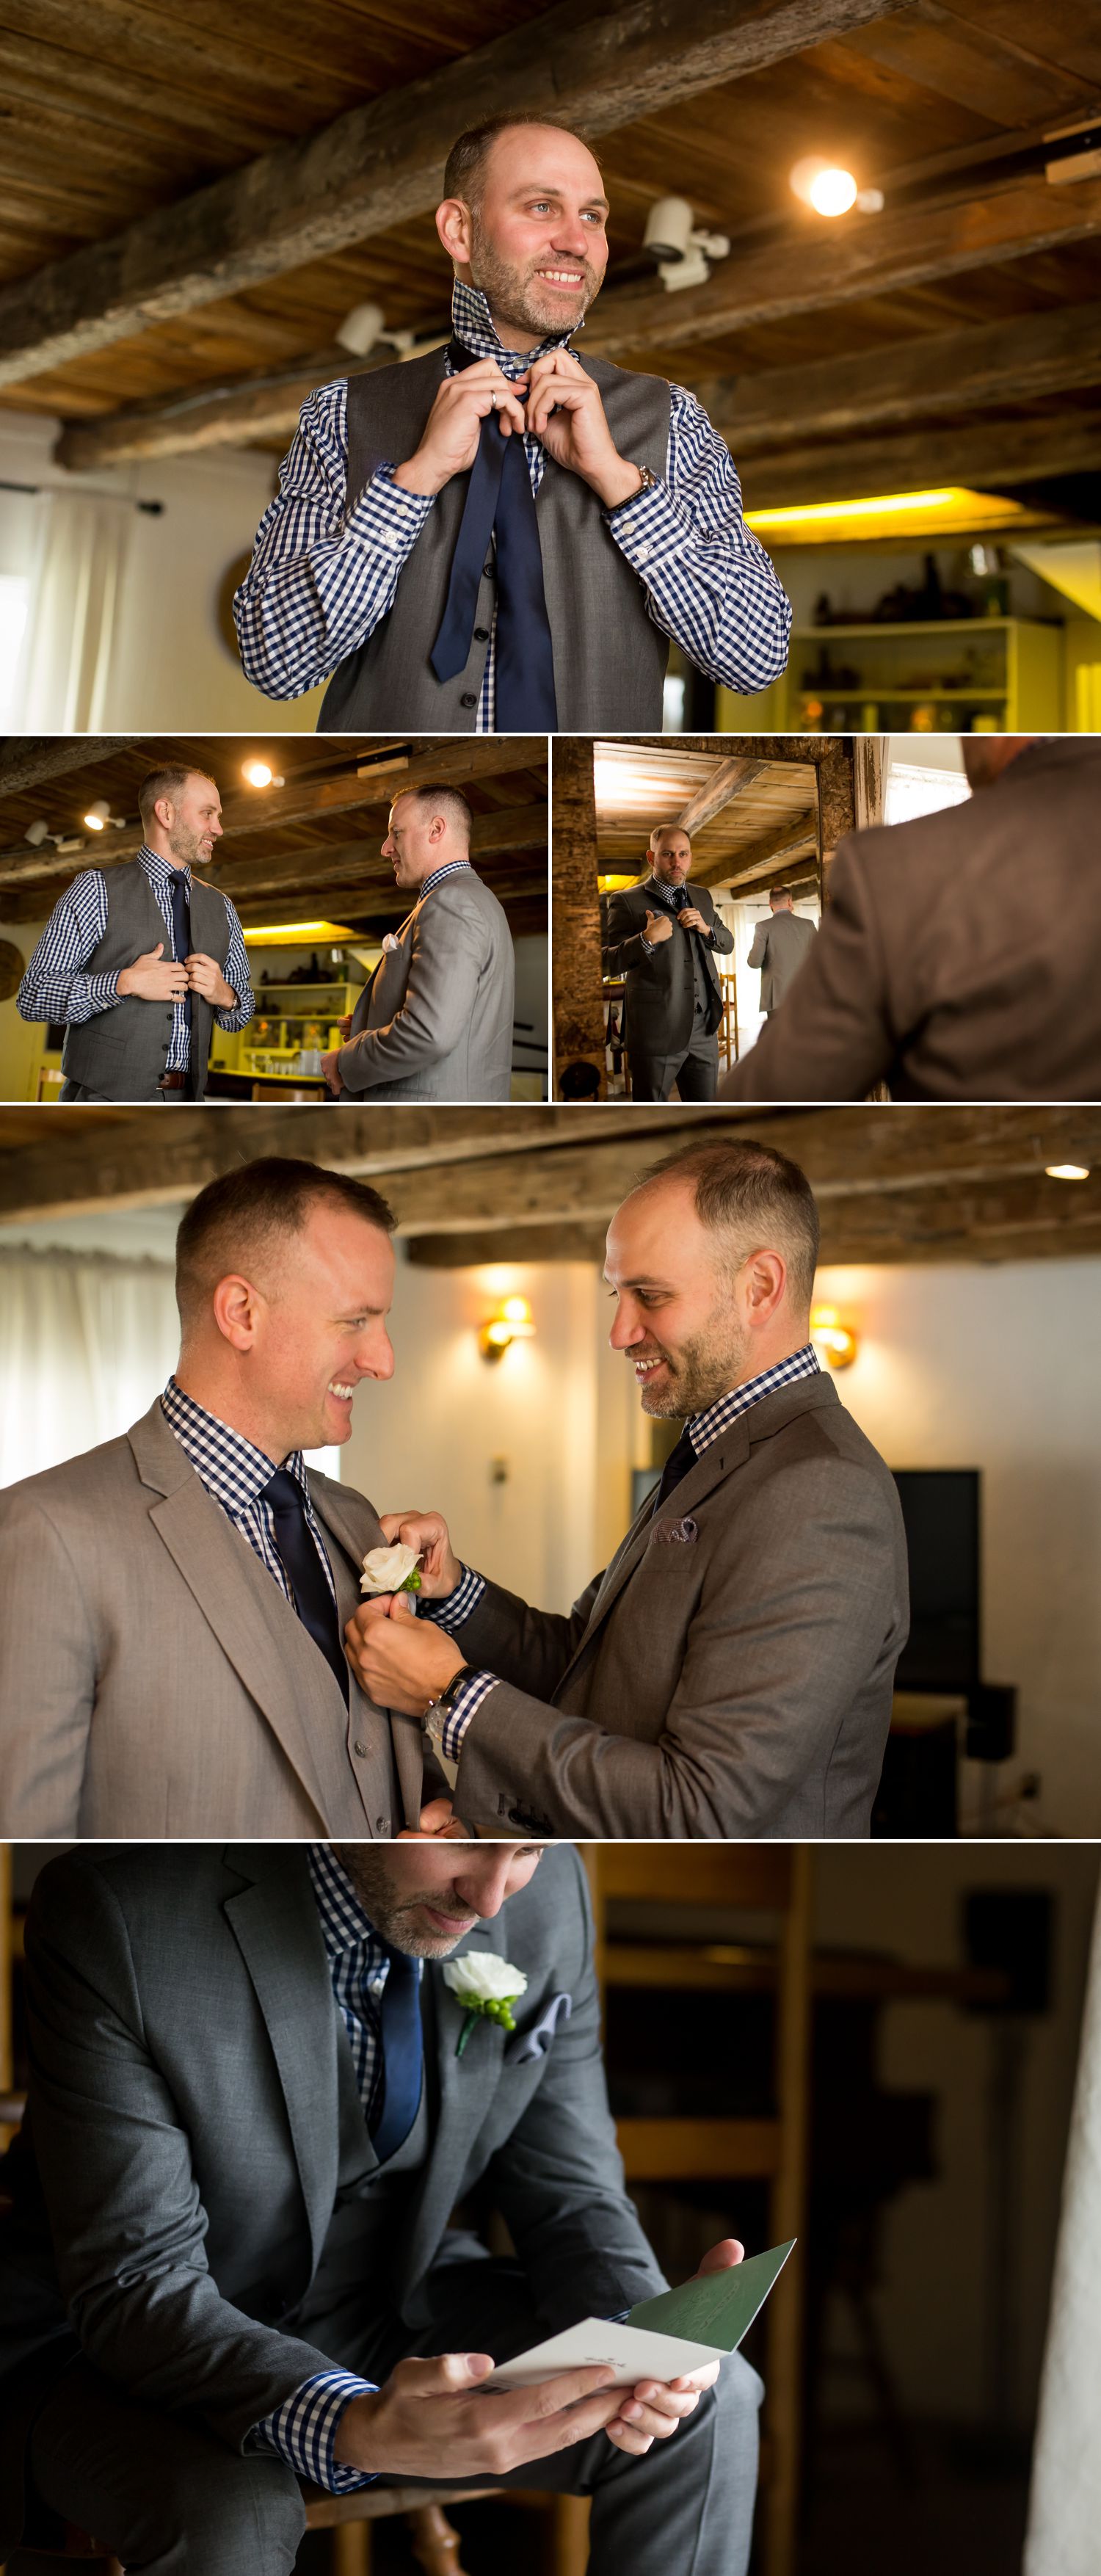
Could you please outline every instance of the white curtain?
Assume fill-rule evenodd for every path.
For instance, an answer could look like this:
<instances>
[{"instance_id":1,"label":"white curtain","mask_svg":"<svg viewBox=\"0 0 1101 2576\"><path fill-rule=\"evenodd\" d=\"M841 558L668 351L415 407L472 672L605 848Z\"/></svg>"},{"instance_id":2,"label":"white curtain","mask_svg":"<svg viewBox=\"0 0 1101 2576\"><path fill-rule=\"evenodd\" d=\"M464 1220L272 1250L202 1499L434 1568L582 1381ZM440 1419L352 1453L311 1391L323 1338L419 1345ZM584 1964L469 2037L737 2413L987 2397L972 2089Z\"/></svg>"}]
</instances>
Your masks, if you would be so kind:
<instances>
[{"instance_id":1,"label":"white curtain","mask_svg":"<svg viewBox=\"0 0 1101 2576\"><path fill-rule=\"evenodd\" d=\"M153 1260L119 1260L103 1255L14 1249L0 1252L0 1486L70 1458L122 1432L148 1408L175 1364L179 1342L172 1271Z\"/></svg>"},{"instance_id":2,"label":"white curtain","mask_svg":"<svg viewBox=\"0 0 1101 2576\"><path fill-rule=\"evenodd\" d=\"M1101 1901L1096 1920L1069 2143L1043 2375L1023 2576L1096 2576L1101 2560L1101 2093Z\"/></svg>"},{"instance_id":3,"label":"white curtain","mask_svg":"<svg viewBox=\"0 0 1101 2576\"><path fill-rule=\"evenodd\" d=\"M121 501L92 494L49 491L38 496L34 556L30 577L30 606L16 683L13 730L44 733L95 732L102 728L121 580L131 512Z\"/></svg>"}]
</instances>

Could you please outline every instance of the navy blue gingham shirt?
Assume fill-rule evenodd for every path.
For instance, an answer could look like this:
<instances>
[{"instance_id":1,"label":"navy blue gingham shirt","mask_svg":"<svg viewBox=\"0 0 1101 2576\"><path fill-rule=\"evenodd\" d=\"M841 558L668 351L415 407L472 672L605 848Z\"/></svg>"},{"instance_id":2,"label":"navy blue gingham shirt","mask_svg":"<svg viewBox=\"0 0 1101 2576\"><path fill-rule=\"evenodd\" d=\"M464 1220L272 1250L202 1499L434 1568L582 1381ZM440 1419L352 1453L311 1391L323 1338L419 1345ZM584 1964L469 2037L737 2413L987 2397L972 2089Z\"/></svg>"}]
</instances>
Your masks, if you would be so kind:
<instances>
[{"instance_id":1,"label":"navy blue gingham shirt","mask_svg":"<svg viewBox=\"0 0 1101 2576\"><path fill-rule=\"evenodd\" d=\"M777 1389L819 1373L819 1361L812 1345L808 1343L770 1368L723 1395L702 1412L688 1420L686 1426L697 1460L734 1422ZM429 1734L451 1761L457 1762L468 1726L498 1682L498 1677L478 1671L463 1684L451 1705L429 1724ZM477 1605L485 1588L484 1578L464 1566L460 1583L448 1597L434 1604L425 1604L422 1612L450 1634L456 1634Z\"/></svg>"},{"instance_id":2,"label":"navy blue gingham shirt","mask_svg":"<svg viewBox=\"0 0 1101 2576\"><path fill-rule=\"evenodd\" d=\"M302 409L298 432L280 471L280 489L261 519L250 569L233 602L243 665L252 683L273 699L292 699L319 683L368 638L392 606L401 574L433 505L433 496L413 494L393 482L394 460L379 466L361 495L348 505L347 381L339 380L311 394ZM739 478L728 448L691 392L672 384L667 476L603 514L614 540L640 580L651 619L709 677L744 694L760 690L786 668L792 611L772 562L743 520ZM567 344L577 331L552 334L526 355L503 348L483 293L460 278L452 291L453 335L477 358L493 357L512 382L539 357ZM495 631L493 626L476 720L477 732L495 731ZM546 458L541 439L525 433L524 444L533 493L539 490Z\"/></svg>"},{"instance_id":3,"label":"navy blue gingham shirt","mask_svg":"<svg viewBox=\"0 0 1101 2576\"><path fill-rule=\"evenodd\" d=\"M173 1375L159 1401L166 1421L207 1491L247 1541L293 1607L293 1591L276 1544L274 1517L269 1503L261 1499L262 1491L278 1464L238 1432L222 1422L181 1389ZM335 1607L337 1598L332 1570L312 1505L302 1453L295 1450L281 1462L301 1490L306 1518Z\"/></svg>"},{"instance_id":4,"label":"navy blue gingham shirt","mask_svg":"<svg viewBox=\"0 0 1101 2576\"><path fill-rule=\"evenodd\" d=\"M117 973L88 974L85 969L106 931L108 916L107 878L101 869L83 871L55 907L30 960L18 992L18 1012L28 1021L78 1025L118 1005ZM217 1024L229 1034L243 1029L253 1017L254 1001L241 925L233 907L223 894L230 930L224 976L237 998L234 1007L214 1010ZM165 924L165 955L175 957L170 864L144 844L138 855ZM166 1071L187 1070L189 1045L184 1003L176 1003ZM191 872L185 868L188 898L190 904Z\"/></svg>"}]
</instances>

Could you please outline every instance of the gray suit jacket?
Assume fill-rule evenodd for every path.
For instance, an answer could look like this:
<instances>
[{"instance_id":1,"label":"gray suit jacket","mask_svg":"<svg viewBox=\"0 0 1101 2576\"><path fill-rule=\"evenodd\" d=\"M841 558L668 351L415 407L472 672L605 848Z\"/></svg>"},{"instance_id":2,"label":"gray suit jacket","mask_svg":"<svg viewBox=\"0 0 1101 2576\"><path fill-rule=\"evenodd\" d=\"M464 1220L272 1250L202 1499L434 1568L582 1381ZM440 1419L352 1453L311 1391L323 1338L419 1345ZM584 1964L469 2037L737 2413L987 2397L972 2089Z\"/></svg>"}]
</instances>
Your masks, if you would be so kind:
<instances>
[{"instance_id":1,"label":"gray suit jacket","mask_svg":"<svg viewBox=\"0 0 1101 2576\"><path fill-rule=\"evenodd\" d=\"M349 1039L338 1056L344 1096L384 1102L407 1099L473 1102L509 1100L513 1039L515 960L505 912L497 899L471 869L447 878L416 905L396 934L397 949L386 951L355 1007Z\"/></svg>"},{"instance_id":2,"label":"gray suit jacket","mask_svg":"<svg viewBox=\"0 0 1101 2576\"><path fill-rule=\"evenodd\" d=\"M30 2382L47 2386L77 2348L136 2401L200 2418L230 2446L332 2358L295 2332L333 2210L337 2185L339 2024L304 1852L293 1847L167 1847L71 1854L44 1869L32 1899L26 1939L31 2078L28 2117L2 2172L15 2209L0 2225L0 2375L13 2374L17 2405ZM577 1853L548 1852L529 1885L462 1945L507 1959L528 1975L515 2038L484 2020L456 2058L462 2014L436 1963L426 1964L424 2021L430 2148L394 2249L386 2305L414 2328L423 2321L418 2299L456 2204L487 2174L549 2332L588 2313L611 2313L664 2286L627 2194L605 2092L588 1899ZM524 2056L522 2042L560 1992L573 2002L546 2052ZM10 2444L0 2549L18 2523L19 2443Z\"/></svg>"},{"instance_id":3,"label":"gray suit jacket","mask_svg":"<svg viewBox=\"0 0 1101 2576\"><path fill-rule=\"evenodd\" d=\"M852 1837L867 1834L890 1720L894 1667L908 1631L908 1587L903 1525L893 1478L822 1375L769 1394L713 1443L655 1516L649 1498L608 1568L564 1617L540 1613L492 1584L457 1635L468 1662L502 1677L467 1728L458 1767L456 1812L486 1828L614 1838Z\"/></svg>"},{"instance_id":4,"label":"gray suit jacket","mask_svg":"<svg viewBox=\"0 0 1101 2576\"><path fill-rule=\"evenodd\" d=\"M674 926L672 937L647 953L642 944L647 911L661 908L648 883L619 893L609 899L602 956L605 976L625 976L625 1035L629 1051L648 1056L665 1054L689 1043L694 1019L693 941L702 955L710 987L709 1030L718 1030L722 1015L722 993L714 956L732 951L734 936L722 923L707 887L688 886L691 900L712 929L710 941Z\"/></svg>"},{"instance_id":5,"label":"gray suit jacket","mask_svg":"<svg viewBox=\"0 0 1101 2576\"><path fill-rule=\"evenodd\" d=\"M813 951L794 993L747 1056L720 1078L720 1096L741 1101L860 1101L881 1081L901 1101L1093 1101L1101 1097L1101 740L1070 736L1032 744L968 801L904 825L868 830L842 840L830 872L830 901Z\"/></svg>"},{"instance_id":6,"label":"gray suit jacket","mask_svg":"<svg viewBox=\"0 0 1101 2576\"><path fill-rule=\"evenodd\" d=\"M816 935L814 925L803 917L781 911L758 924L747 960L748 967L761 970L760 1008L771 1014L783 1000L814 943Z\"/></svg>"},{"instance_id":7,"label":"gray suit jacket","mask_svg":"<svg viewBox=\"0 0 1101 2576\"><path fill-rule=\"evenodd\" d=\"M414 1721L373 1707L350 1676L350 1712L327 1663L249 1544L208 1495L164 1419L158 1400L127 1435L0 1493L0 1587L7 1609L0 1635L0 1833L33 1837L203 1836L218 1833L373 1836L417 1821L421 1796L420 1731ZM328 1544L342 1623L359 1605L358 1575L364 1553L383 1537L371 1503L322 1476L310 1474L311 1495Z\"/></svg>"}]
</instances>

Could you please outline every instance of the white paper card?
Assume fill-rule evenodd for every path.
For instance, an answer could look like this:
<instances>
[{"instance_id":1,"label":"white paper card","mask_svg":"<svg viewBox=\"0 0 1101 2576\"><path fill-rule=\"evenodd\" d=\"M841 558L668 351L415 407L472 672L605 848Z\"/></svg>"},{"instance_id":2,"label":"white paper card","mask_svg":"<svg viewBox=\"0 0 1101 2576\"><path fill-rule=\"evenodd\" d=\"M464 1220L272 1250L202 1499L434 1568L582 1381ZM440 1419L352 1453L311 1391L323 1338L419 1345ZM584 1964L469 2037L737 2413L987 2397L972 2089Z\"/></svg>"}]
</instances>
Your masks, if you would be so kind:
<instances>
[{"instance_id":1,"label":"white paper card","mask_svg":"<svg viewBox=\"0 0 1101 2576\"><path fill-rule=\"evenodd\" d=\"M588 2318L541 2343L499 2367L479 2385L485 2388L514 2389L532 2385L569 2371L598 2366L612 2366L616 2371L615 2385L627 2387L647 2378L664 2383L725 2357L717 2348L614 2322Z\"/></svg>"}]
</instances>

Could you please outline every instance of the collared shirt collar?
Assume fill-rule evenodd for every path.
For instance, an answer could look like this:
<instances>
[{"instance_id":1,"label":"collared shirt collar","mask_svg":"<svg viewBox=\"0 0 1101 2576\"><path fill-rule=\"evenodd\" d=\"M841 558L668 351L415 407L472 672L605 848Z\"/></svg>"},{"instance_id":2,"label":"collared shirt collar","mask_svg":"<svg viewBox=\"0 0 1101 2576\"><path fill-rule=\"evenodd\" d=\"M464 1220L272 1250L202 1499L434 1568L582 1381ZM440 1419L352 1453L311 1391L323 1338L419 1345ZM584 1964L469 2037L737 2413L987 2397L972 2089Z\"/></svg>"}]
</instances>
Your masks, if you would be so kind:
<instances>
[{"instance_id":1,"label":"collared shirt collar","mask_svg":"<svg viewBox=\"0 0 1101 2576\"><path fill-rule=\"evenodd\" d=\"M504 348L492 319L485 293L462 279L455 279L452 298L452 328L455 337L478 358L493 357L497 360L506 376L523 374L534 360L557 348L566 346L583 326L583 320L564 332L548 334L532 352L522 353Z\"/></svg>"},{"instance_id":2,"label":"collared shirt collar","mask_svg":"<svg viewBox=\"0 0 1101 2576\"><path fill-rule=\"evenodd\" d=\"M167 884L176 875L183 876L189 891L191 883L191 870L186 866L178 869L144 843L138 853L139 861L149 878Z\"/></svg>"},{"instance_id":3,"label":"collared shirt collar","mask_svg":"<svg viewBox=\"0 0 1101 2576\"><path fill-rule=\"evenodd\" d=\"M469 859L447 861L427 876L423 881L419 890L419 899L423 899L434 887L451 874L463 870L472 873L472 864Z\"/></svg>"},{"instance_id":4,"label":"collared shirt collar","mask_svg":"<svg viewBox=\"0 0 1101 2576\"><path fill-rule=\"evenodd\" d=\"M701 1457L714 1441L746 1412L776 1389L820 1373L818 1358L813 1346L809 1343L769 1369L720 1397L700 1414L689 1419L686 1427L697 1458Z\"/></svg>"},{"instance_id":5,"label":"collared shirt collar","mask_svg":"<svg viewBox=\"0 0 1101 2576\"><path fill-rule=\"evenodd\" d=\"M173 1375L160 1400L167 1423L208 1491L232 1515L256 1499L275 1471L275 1462L241 1434L219 1420L180 1388ZM309 1489L301 1451L289 1454L281 1463L299 1485L308 1501Z\"/></svg>"},{"instance_id":6,"label":"collared shirt collar","mask_svg":"<svg viewBox=\"0 0 1101 2576\"><path fill-rule=\"evenodd\" d=\"M307 1846L307 1860L327 1954L331 1959L363 1943L377 1943L378 1937L346 1871L329 1845L315 1842Z\"/></svg>"}]
</instances>

